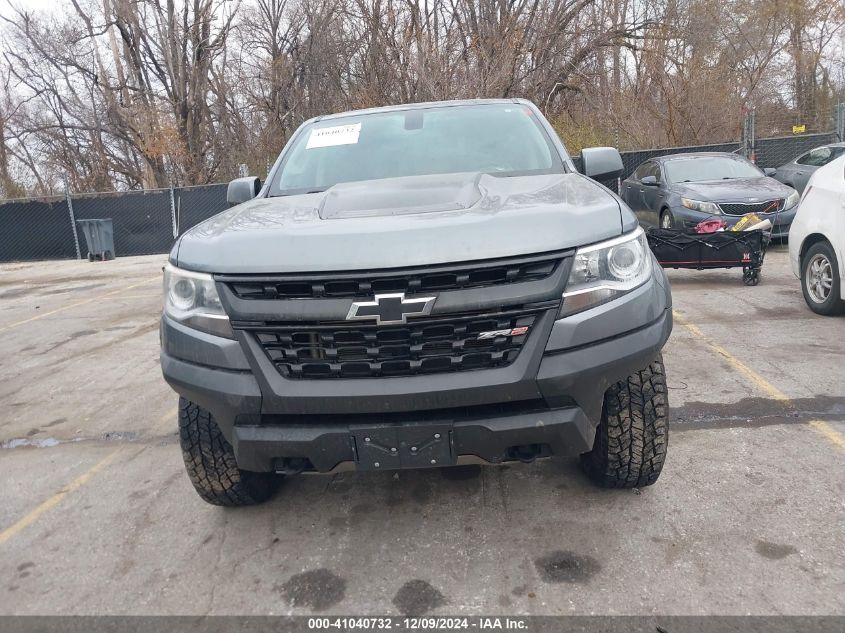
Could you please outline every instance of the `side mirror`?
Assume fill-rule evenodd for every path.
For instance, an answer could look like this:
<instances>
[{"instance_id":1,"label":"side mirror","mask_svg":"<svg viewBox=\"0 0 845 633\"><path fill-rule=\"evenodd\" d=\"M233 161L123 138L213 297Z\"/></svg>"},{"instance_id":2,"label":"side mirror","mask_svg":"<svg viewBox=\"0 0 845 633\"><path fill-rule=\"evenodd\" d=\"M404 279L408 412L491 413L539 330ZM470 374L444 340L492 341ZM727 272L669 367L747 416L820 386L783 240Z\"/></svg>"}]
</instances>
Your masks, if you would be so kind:
<instances>
[{"instance_id":1,"label":"side mirror","mask_svg":"<svg viewBox=\"0 0 845 633\"><path fill-rule=\"evenodd\" d=\"M228 186L227 193L227 202L231 205L239 204L250 200L256 197L261 188L261 181L256 177L243 177L231 181Z\"/></svg>"},{"instance_id":2,"label":"side mirror","mask_svg":"<svg viewBox=\"0 0 845 633\"><path fill-rule=\"evenodd\" d=\"M766 176L770 177L774 176L777 172L777 169L773 168L765 168L763 171Z\"/></svg>"},{"instance_id":3,"label":"side mirror","mask_svg":"<svg viewBox=\"0 0 845 633\"><path fill-rule=\"evenodd\" d=\"M608 180L620 177L623 172L624 168L621 156L615 148L609 147L583 148L581 155L584 175L597 180Z\"/></svg>"},{"instance_id":4,"label":"side mirror","mask_svg":"<svg viewBox=\"0 0 845 633\"><path fill-rule=\"evenodd\" d=\"M641 184L648 186L658 186L659 183L656 177L651 175L649 176L645 176L640 180Z\"/></svg>"}]
</instances>

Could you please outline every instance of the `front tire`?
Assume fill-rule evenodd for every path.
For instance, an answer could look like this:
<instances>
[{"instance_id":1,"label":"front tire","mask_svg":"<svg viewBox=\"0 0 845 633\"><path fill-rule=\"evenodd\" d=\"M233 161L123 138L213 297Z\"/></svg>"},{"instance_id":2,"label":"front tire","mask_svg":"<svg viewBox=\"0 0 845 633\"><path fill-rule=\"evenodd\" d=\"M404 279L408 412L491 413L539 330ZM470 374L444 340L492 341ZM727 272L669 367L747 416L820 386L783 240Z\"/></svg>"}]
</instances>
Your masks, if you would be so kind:
<instances>
[{"instance_id":1,"label":"front tire","mask_svg":"<svg viewBox=\"0 0 845 633\"><path fill-rule=\"evenodd\" d=\"M192 484L201 498L212 505L225 506L241 506L259 504L269 499L279 486L281 475L245 471L238 468L234 452L210 412L180 396L178 418L181 449L187 472Z\"/></svg>"},{"instance_id":2,"label":"front tire","mask_svg":"<svg viewBox=\"0 0 845 633\"><path fill-rule=\"evenodd\" d=\"M668 447L668 405L665 372L661 355L656 360L643 369L615 384L605 393L602 419L597 429L593 449L581 456L584 469L592 481L602 487L611 488L636 488L650 485L656 482L662 470Z\"/></svg>"},{"instance_id":3,"label":"front tire","mask_svg":"<svg viewBox=\"0 0 845 633\"><path fill-rule=\"evenodd\" d=\"M806 302L810 309L818 314L828 316L842 313L844 308L841 295L841 287L837 257L832 247L828 242L822 241L812 245L802 259L801 264L801 279L802 291Z\"/></svg>"}]
</instances>

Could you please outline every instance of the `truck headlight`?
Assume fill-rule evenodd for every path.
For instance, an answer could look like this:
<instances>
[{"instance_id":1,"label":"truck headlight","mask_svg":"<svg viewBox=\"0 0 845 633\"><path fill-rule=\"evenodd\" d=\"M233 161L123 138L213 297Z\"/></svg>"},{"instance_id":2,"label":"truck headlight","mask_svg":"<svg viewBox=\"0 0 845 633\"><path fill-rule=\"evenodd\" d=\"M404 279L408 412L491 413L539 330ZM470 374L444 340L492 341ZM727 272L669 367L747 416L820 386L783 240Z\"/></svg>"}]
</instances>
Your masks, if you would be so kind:
<instances>
[{"instance_id":1,"label":"truck headlight","mask_svg":"<svg viewBox=\"0 0 845 633\"><path fill-rule=\"evenodd\" d=\"M681 198L681 204L685 207L689 209L713 215L718 215L723 214L718 204L712 202L700 201L685 198Z\"/></svg>"},{"instance_id":2,"label":"truck headlight","mask_svg":"<svg viewBox=\"0 0 845 633\"><path fill-rule=\"evenodd\" d=\"M230 322L222 307L212 275L179 269L168 262L164 270L164 311L166 315L187 326L219 336L234 338Z\"/></svg>"},{"instance_id":3,"label":"truck headlight","mask_svg":"<svg viewBox=\"0 0 845 633\"><path fill-rule=\"evenodd\" d=\"M631 291L645 283L652 275L652 256L643 230L639 226L635 231L611 240L577 250L564 294L559 317L564 317L603 304Z\"/></svg>"}]
</instances>

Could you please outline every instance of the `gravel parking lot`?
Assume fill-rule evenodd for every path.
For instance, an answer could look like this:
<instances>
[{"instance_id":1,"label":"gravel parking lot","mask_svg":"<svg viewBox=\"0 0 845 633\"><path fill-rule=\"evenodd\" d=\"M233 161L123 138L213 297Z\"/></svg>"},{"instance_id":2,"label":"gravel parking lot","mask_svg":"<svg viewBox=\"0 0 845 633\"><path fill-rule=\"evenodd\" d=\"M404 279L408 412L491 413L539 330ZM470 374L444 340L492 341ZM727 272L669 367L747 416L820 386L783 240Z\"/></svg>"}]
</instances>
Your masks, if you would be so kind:
<instances>
[{"instance_id":1,"label":"gravel parking lot","mask_svg":"<svg viewBox=\"0 0 845 633\"><path fill-rule=\"evenodd\" d=\"M604 491L591 486L571 459L501 467L297 477L288 481L272 501L257 508L226 510L206 505L196 496L185 474L175 431L175 394L163 383L158 364L161 255L100 263L69 261L0 265L0 614L243 614L288 613L421 614L845 614L845 368L845 318L818 318L806 308L784 248L769 252L760 287L743 287L739 271L671 271L677 325L665 353L673 418L668 461L659 483L641 491Z\"/></svg>"}]
</instances>

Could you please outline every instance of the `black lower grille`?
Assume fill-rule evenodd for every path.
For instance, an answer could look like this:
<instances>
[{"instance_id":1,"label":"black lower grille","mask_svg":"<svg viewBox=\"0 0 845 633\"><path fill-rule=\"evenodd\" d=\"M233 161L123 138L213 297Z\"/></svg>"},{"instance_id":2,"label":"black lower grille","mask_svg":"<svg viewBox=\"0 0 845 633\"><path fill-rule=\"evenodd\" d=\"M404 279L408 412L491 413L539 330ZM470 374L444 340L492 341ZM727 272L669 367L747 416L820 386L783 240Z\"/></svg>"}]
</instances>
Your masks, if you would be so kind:
<instances>
[{"instance_id":1,"label":"black lower grille","mask_svg":"<svg viewBox=\"0 0 845 633\"><path fill-rule=\"evenodd\" d=\"M750 213L773 213L783 210L784 199L774 199L769 201L750 203L728 203L730 202L719 203L722 212L729 215L744 215Z\"/></svg>"},{"instance_id":2,"label":"black lower grille","mask_svg":"<svg viewBox=\"0 0 845 633\"><path fill-rule=\"evenodd\" d=\"M516 359L538 316L538 311L517 310L503 313L417 319L400 326L359 325L342 323L319 325L266 325L249 327L269 358L284 377L295 379L365 378L439 373L494 368L508 365Z\"/></svg>"}]
</instances>

